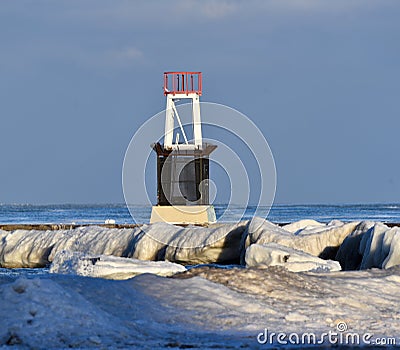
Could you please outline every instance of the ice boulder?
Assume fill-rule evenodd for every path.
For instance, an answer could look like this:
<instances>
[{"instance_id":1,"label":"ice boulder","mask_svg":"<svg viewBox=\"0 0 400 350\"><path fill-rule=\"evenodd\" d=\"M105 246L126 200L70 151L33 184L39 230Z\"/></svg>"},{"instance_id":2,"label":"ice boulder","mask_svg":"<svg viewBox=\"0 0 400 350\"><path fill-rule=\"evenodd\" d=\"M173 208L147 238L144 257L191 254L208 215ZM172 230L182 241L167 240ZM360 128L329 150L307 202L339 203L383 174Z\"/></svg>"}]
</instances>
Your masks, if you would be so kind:
<instances>
[{"instance_id":1,"label":"ice boulder","mask_svg":"<svg viewBox=\"0 0 400 350\"><path fill-rule=\"evenodd\" d=\"M242 237L247 226L247 221L231 224L216 224L205 227L192 226L182 227L166 223L157 223L143 226L141 235L137 237L134 244L132 257L137 259L146 260L167 260L179 263L186 264L217 263L238 263L243 249L243 244Z\"/></svg>"},{"instance_id":2,"label":"ice boulder","mask_svg":"<svg viewBox=\"0 0 400 350\"><path fill-rule=\"evenodd\" d=\"M119 280L128 279L140 274L147 273L163 276L170 276L186 270L184 266L166 261L146 261L134 259L111 256L99 255L88 255L77 252L65 251L61 251L56 254L50 267L50 273L69 274Z\"/></svg>"},{"instance_id":3,"label":"ice boulder","mask_svg":"<svg viewBox=\"0 0 400 350\"><path fill-rule=\"evenodd\" d=\"M363 256L359 249L361 240L364 234L373 227L375 223L369 221L365 221L360 223L360 224L352 233L347 236L339 248L335 260L339 261L341 265L343 270L354 270L358 269L361 263Z\"/></svg>"},{"instance_id":4,"label":"ice boulder","mask_svg":"<svg viewBox=\"0 0 400 350\"><path fill-rule=\"evenodd\" d=\"M355 230L359 224L359 222L344 223L336 220L326 224L320 224L314 221L301 224L301 222L282 227L260 218L254 217L249 224L245 234L245 248L255 243L260 244L274 243L305 252L312 255L327 259L335 257L337 250L347 236Z\"/></svg>"},{"instance_id":5,"label":"ice boulder","mask_svg":"<svg viewBox=\"0 0 400 350\"><path fill-rule=\"evenodd\" d=\"M337 253L336 258L340 263L344 270L361 270L373 268L388 268L400 264L400 227L394 227L390 228L383 223L363 222L356 230L345 239Z\"/></svg>"},{"instance_id":6,"label":"ice boulder","mask_svg":"<svg viewBox=\"0 0 400 350\"><path fill-rule=\"evenodd\" d=\"M66 230L24 230L6 231L0 230L0 266L10 268L43 267L49 264L53 259L56 253L62 250L78 251L83 253L122 256L129 257L132 253L132 246L141 231L139 227L132 229L113 229L96 226L89 226Z\"/></svg>"},{"instance_id":7,"label":"ice boulder","mask_svg":"<svg viewBox=\"0 0 400 350\"><path fill-rule=\"evenodd\" d=\"M246 249L245 260L247 267L284 266L287 270L294 272L310 271L317 272L340 271L342 266L336 261L328 260L324 260L310 254L277 244L278 243L268 243L263 245L257 244L252 244Z\"/></svg>"},{"instance_id":8,"label":"ice boulder","mask_svg":"<svg viewBox=\"0 0 400 350\"><path fill-rule=\"evenodd\" d=\"M390 268L395 266L400 265L400 234L399 232L400 228L396 226L396 234L393 235L390 243L390 247L389 252L382 264L383 269L384 268Z\"/></svg>"}]
</instances>

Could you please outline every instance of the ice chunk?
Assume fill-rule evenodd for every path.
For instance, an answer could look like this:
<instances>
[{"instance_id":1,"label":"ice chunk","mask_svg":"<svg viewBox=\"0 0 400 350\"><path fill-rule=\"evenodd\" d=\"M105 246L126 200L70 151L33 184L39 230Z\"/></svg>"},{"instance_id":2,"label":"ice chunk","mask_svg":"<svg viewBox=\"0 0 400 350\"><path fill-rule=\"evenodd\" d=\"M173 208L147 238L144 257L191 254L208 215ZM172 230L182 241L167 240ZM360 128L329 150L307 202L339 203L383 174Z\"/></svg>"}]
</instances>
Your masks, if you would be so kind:
<instances>
[{"instance_id":1,"label":"ice chunk","mask_svg":"<svg viewBox=\"0 0 400 350\"><path fill-rule=\"evenodd\" d=\"M340 264L336 261L328 260L324 260L306 253L274 243L262 244L264 245L254 244L249 246L246 251L245 259L247 267L274 266L282 266L289 270L294 272L309 271L317 272L330 271L340 271L341 269Z\"/></svg>"},{"instance_id":2,"label":"ice chunk","mask_svg":"<svg viewBox=\"0 0 400 350\"><path fill-rule=\"evenodd\" d=\"M286 230L285 227L280 227L263 219L255 217L251 220L246 233L246 247L255 243L260 244L264 244L273 242L285 246L306 252L312 255L319 256L325 258L331 258L335 256L336 250L350 233L354 231L359 224L358 222L343 223L339 221L334 221L328 224L322 224L318 225L314 223L312 226L300 224L299 226L293 225L289 227L290 231Z\"/></svg>"},{"instance_id":3,"label":"ice chunk","mask_svg":"<svg viewBox=\"0 0 400 350\"><path fill-rule=\"evenodd\" d=\"M343 270L353 270L358 269L361 263L363 257L362 252L359 248L361 240L363 236L370 228L374 226L375 222L365 221L366 222L361 222L355 230L345 238L339 249L335 258L335 260L339 261L341 265Z\"/></svg>"},{"instance_id":4,"label":"ice chunk","mask_svg":"<svg viewBox=\"0 0 400 350\"><path fill-rule=\"evenodd\" d=\"M361 252L363 257L360 265L360 269L366 269L374 267L383 268L382 264L388 255L390 250L391 240L392 242L393 237L397 232L399 228L392 228L390 229L385 225L381 223L376 223L373 227L364 234L361 240L360 244Z\"/></svg>"},{"instance_id":5,"label":"ice chunk","mask_svg":"<svg viewBox=\"0 0 400 350\"><path fill-rule=\"evenodd\" d=\"M396 230L396 234L395 235L394 234L390 243L390 248L389 252L382 265L383 268L389 268L398 265L400 265L400 238L399 229L397 226Z\"/></svg>"},{"instance_id":6,"label":"ice chunk","mask_svg":"<svg viewBox=\"0 0 400 350\"><path fill-rule=\"evenodd\" d=\"M50 230L46 231L36 230L18 230L9 232L0 230L0 265L3 267L13 268L24 267L42 267L47 265L51 262L58 251L65 250L77 251L92 254L99 254L119 256L130 256L132 253L132 246L137 236L141 232L140 228L130 229L112 229L96 226L89 226L68 230Z\"/></svg>"},{"instance_id":7,"label":"ice chunk","mask_svg":"<svg viewBox=\"0 0 400 350\"><path fill-rule=\"evenodd\" d=\"M347 270L377 268L388 268L400 264L400 257L399 253L400 247L400 227L394 227L390 228L382 223L364 222L356 230L345 239L337 253L336 259L341 263L343 269Z\"/></svg>"},{"instance_id":8,"label":"ice chunk","mask_svg":"<svg viewBox=\"0 0 400 350\"><path fill-rule=\"evenodd\" d=\"M162 276L169 276L186 270L184 266L166 261L148 261L110 256L100 255L89 255L76 252L66 251L61 251L56 254L50 268L50 273L73 274L84 276L96 277L119 280L128 279L140 274L146 273L150 273Z\"/></svg>"}]
</instances>

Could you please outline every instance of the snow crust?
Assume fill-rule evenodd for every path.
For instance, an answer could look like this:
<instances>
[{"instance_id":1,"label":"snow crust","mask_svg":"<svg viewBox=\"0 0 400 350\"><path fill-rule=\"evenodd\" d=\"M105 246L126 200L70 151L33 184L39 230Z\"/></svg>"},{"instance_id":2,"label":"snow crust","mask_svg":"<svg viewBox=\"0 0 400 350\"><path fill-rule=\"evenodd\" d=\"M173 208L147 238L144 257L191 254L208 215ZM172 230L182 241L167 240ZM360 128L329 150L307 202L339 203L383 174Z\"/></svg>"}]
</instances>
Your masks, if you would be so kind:
<instances>
[{"instance_id":1,"label":"snow crust","mask_svg":"<svg viewBox=\"0 0 400 350\"><path fill-rule=\"evenodd\" d=\"M337 322L346 322L351 332L370 332L375 336L399 336L400 316L398 308L398 291L400 287L400 271L398 267L385 270L370 270L346 272L316 273L293 273L279 266L264 269L246 268L219 269L210 267L193 268L171 279L144 273L130 280L118 281L54 274L34 279L18 278L0 278L0 297L3 302L0 311L0 345L15 345L20 349L106 348L110 349L127 348L159 349L166 348L260 348L255 336L266 328L271 332L314 332L318 334L336 330Z\"/></svg>"}]
</instances>

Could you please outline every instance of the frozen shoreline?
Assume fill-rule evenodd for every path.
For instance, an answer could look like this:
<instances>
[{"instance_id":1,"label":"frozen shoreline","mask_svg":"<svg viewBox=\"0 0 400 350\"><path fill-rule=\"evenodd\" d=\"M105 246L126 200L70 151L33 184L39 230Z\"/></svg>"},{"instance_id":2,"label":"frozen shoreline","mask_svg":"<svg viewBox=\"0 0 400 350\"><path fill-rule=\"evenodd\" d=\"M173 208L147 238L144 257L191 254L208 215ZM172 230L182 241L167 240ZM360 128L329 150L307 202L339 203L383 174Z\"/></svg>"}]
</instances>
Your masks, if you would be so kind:
<instances>
[{"instance_id":1,"label":"frozen shoreline","mask_svg":"<svg viewBox=\"0 0 400 350\"><path fill-rule=\"evenodd\" d=\"M29 268L49 266L58 254L64 251L75 252L94 257L101 255L152 261L168 261L184 265L207 264L238 264L250 266L265 266L282 265L294 271L311 271L321 268L331 270L338 270L334 263L324 262L328 260L337 260L342 268L348 270L391 267L400 264L400 226L390 227L382 223L367 221L346 223L335 220L326 224L311 220L304 220L281 226L255 216L252 220L229 224L217 224L206 227L189 226L184 227L161 223L124 228L110 228L98 226L86 226L69 229L47 230L16 230L10 231L0 230L0 266L8 268Z\"/></svg>"},{"instance_id":2,"label":"frozen shoreline","mask_svg":"<svg viewBox=\"0 0 400 350\"><path fill-rule=\"evenodd\" d=\"M180 227L164 224L148 225L145 235L142 228L116 229L92 226L68 230L27 230L1 231L0 258L2 266L49 266L52 273L25 278L0 275L0 297L3 302L0 311L0 345L17 345L21 348L97 348L217 348L236 347L253 348L278 346L276 340L270 344L258 344L257 335L264 331L302 334L311 332L319 336L327 332L337 332L337 324L345 324L349 332L360 334L371 333L374 338L395 339L399 345L400 313L398 309L398 293L400 289L399 228L373 222L356 222L346 223L335 221L327 224L304 220L280 227L258 217L249 222L218 225L208 228ZM187 269L181 265L227 263L234 261L239 265L226 268L200 266ZM340 265L359 271L339 271ZM118 281L105 279L127 279Z\"/></svg>"}]
</instances>

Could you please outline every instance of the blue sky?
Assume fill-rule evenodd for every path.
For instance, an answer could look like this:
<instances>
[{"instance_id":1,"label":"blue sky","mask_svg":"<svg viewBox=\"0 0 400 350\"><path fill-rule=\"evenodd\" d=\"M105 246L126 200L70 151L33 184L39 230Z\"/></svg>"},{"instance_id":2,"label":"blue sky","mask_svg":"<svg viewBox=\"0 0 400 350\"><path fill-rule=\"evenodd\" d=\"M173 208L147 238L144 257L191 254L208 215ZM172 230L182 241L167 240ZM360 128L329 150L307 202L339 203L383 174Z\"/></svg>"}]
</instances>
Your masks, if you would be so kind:
<instances>
[{"instance_id":1,"label":"blue sky","mask_svg":"<svg viewBox=\"0 0 400 350\"><path fill-rule=\"evenodd\" d=\"M134 132L150 117L165 108L165 99L162 93L162 73L167 70L196 70L204 72L203 101L218 102L235 108L252 119L267 138L274 155L277 171L276 202L281 203L334 203L399 202L400 194L399 130L400 126L400 1L376 0L175 1L121 1L117 0L75 1L12 1L2 0L0 4L0 153L1 159L0 184L0 203L74 203L123 202L121 172L124 153Z\"/></svg>"}]
</instances>

